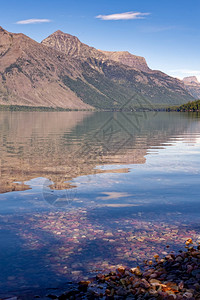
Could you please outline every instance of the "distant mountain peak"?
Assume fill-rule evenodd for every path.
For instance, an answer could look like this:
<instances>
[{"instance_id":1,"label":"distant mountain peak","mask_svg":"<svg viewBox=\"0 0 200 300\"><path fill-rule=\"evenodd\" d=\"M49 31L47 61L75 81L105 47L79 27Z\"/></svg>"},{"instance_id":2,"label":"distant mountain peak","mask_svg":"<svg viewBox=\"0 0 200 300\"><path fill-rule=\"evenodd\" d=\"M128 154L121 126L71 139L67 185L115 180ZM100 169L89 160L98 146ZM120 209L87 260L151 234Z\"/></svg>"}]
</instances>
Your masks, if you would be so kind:
<instances>
[{"instance_id":1,"label":"distant mountain peak","mask_svg":"<svg viewBox=\"0 0 200 300\"><path fill-rule=\"evenodd\" d=\"M196 76L189 76L184 78L183 77L183 81L186 83L195 83L200 84L200 83L197 78Z\"/></svg>"},{"instance_id":2,"label":"distant mountain peak","mask_svg":"<svg viewBox=\"0 0 200 300\"><path fill-rule=\"evenodd\" d=\"M196 76L190 76L183 78L183 82L185 86L185 87L195 99L200 99L200 83L197 78Z\"/></svg>"}]
</instances>

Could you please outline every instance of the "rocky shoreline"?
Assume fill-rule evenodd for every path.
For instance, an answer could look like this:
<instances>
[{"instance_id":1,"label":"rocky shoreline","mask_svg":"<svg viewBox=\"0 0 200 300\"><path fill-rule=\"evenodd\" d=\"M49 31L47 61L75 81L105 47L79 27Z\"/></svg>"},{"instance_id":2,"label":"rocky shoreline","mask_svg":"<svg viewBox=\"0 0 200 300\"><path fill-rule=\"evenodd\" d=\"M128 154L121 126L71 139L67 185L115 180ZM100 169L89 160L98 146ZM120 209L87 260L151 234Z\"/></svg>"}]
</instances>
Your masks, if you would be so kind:
<instances>
[{"instance_id":1,"label":"rocky shoreline","mask_svg":"<svg viewBox=\"0 0 200 300\"><path fill-rule=\"evenodd\" d=\"M186 250L182 251L180 250L178 254L170 253L163 258L160 259L158 255L154 255L153 260L145 261L145 267L141 270L139 266L132 268L127 268L121 265L115 272L111 272L108 274L99 274L94 278L87 281L82 281L77 284L77 286L72 285L71 289L61 293L47 294L45 297L41 296L34 296L32 299L56 299L60 300L71 299L132 299L139 300L148 299L155 300L153 299L175 300L187 299L189 300L200 299L200 245L194 246L191 238L186 241ZM14 298L9 298L14 300L27 299L31 299L30 297L18 297Z\"/></svg>"}]
</instances>

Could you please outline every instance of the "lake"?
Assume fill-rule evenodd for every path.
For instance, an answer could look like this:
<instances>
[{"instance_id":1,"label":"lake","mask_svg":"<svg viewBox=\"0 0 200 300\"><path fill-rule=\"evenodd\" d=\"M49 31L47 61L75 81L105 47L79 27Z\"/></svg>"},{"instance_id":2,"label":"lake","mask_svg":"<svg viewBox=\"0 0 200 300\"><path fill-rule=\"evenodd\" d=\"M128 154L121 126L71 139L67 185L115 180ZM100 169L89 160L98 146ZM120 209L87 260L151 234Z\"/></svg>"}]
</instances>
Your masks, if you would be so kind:
<instances>
[{"instance_id":1,"label":"lake","mask_svg":"<svg viewBox=\"0 0 200 300\"><path fill-rule=\"evenodd\" d=\"M200 213L199 181L200 169L200 114L194 113L138 112L6 112L0 111L0 138L1 142L0 155L0 285L0 296L18 294L31 290L59 287L68 282L74 282L94 276L98 273L115 269L118 265L135 266L151 259L156 254L162 257L168 252L183 249L185 241L191 237L195 243L200 241L199 229Z\"/></svg>"}]
</instances>

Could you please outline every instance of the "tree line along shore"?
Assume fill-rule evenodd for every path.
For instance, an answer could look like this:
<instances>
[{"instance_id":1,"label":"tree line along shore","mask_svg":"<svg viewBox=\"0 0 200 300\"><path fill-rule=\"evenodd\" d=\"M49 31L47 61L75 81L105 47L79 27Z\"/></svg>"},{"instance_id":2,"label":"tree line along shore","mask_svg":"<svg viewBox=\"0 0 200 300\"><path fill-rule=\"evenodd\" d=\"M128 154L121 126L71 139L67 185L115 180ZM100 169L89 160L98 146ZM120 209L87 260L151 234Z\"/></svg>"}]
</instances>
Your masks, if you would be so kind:
<instances>
[{"instance_id":1,"label":"tree line along shore","mask_svg":"<svg viewBox=\"0 0 200 300\"><path fill-rule=\"evenodd\" d=\"M183 104L180 106L174 106L167 108L167 111L172 111L189 112L199 112L200 110L200 100L196 100L196 101L189 102L185 104Z\"/></svg>"}]
</instances>

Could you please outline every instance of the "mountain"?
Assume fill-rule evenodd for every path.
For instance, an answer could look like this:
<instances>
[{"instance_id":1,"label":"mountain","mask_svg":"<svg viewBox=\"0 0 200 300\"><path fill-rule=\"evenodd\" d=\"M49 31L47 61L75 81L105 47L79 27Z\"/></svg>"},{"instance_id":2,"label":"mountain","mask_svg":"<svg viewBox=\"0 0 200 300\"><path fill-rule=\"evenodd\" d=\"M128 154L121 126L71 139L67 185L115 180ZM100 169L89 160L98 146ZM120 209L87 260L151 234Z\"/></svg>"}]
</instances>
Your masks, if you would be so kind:
<instances>
[{"instance_id":1,"label":"mountain","mask_svg":"<svg viewBox=\"0 0 200 300\"><path fill-rule=\"evenodd\" d=\"M62 31L58 30L42 41L41 44L52 48L66 54L69 58L69 56L77 59L82 59L86 60L89 58L94 57L98 59L106 59L106 56L102 54L98 50L83 43L75 36L69 35L71 34L63 33Z\"/></svg>"},{"instance_id":2,"label":"mountain","mask_svg":"<svg viewBox=\"0 0 200 300\"><path fill-rule=\"evenodd\" d=\"M191 76L183 78L184 83L187 83L190 84L188 83L193 84L199 84L199 83L196 76Z\"/></svg>"},{"instance_id":3,"label":"mountain","mask_svg":"<svg viewBox=\"0 0 200 300\"><path fill-rule=\"evenodd\" d=\"M148 66L146 61L144 57L137 56L132 54L127 51L107 51L99 50L102 54L106 55L108 59L118 62L123 64L134 68L138 70L151 73L152 71Z\"/></svg>"},{"instance_id":4,"label":"mountain","mask_svg":"<svg viewBox=\"0 0 200 300\"><path fill-rule=\"evenodd\" d=\"M129 109L135 107L156 107L159 105L178 105L193 100L192 96L186 91L183 82L177 79L171 77L159 71L150 70L147 65L144 59L125 53L125 61L124 54L109 54L82 43L77 37L57 31L44 40L39 43L22 34L17 34L9 33L0 26L0 104L7 104L53 107L58 107L76 109L89 109L93 107L103 109L117 109L124 108Z\"/></svg>"},{"instance_id":5,"label":"mountain","mask_svg":"<svg viewBox=\"0 0 200 300\"><path fill-rule=\"evenodd\" d=\"M70 186L72 189L71 179L84 175L88 175L106 172L121 172L126 169L121 169L120 165L131 164L144 164L150 148L161 146L166 143L170 142L174 135L180 135L188 130L188 126L192 126L193 133L198 132L198 122L185 122L183 113L178 116L163 114L153 114L152 117L147 118L145 114L139 114L136 112L129 114L128 118L124 118L124 114L114 112L109 114L94 112L72 112L66 113L58 112L54 113L50 112L44 112L33 114L29 112L23 114L19 114L12 115L8 112L0 112L0 134L1 156L1 170L0 193L7 192L20 189L23 190L28 187L14 182L23 182L40 177L47 178L54 183L54 188L65 189ZM102 134L99 131L103 124L108 124L107 128L113 128L114 141L109 138L109 134ZM115 164L119 166L119 170L94 168L98 165L107 165ZM18 155L11 155L10 150L13 153L18 153ZM80 143L75 142L78 137ZM12 144L12 149L7 148ZM141 130L138 130L139 123ZM44 192L47 191L44 186Z\"/></svg>"},{"instance_id":6,"label":"mountain","mask_svg":"<svg viewBox=\"0 0 200 300\"><path fill-rule=\"evenodd\" d=\"M76 58L87 59L92 57L98 59L105 60L109 59L123 64L145 72L149 72L153 71L148 67L145 58L133 55L127 51L117 51L113 52L109 51L98 50L83 43L76 37L69 34L64 33L59 30L54 33L42 41L42 44L55 49L64 53L69 56Z\"/></svg>"},{"instance_id":7,"label":"mountain","mask_svg":"<svg viewBox=\"0 0 200 300\"><path fill-rule=\"evenodd\" d=\"M70 76L74 78L80 76L79 71L79 63L71 58L68 58L60 52L57 51L44 46L34 41L28 37L22 34L12 34L0 27L0 104L4 104L35 106L58 107L77 109L89 109L91 107L85 103L73 92L65 85L61 79L62 76Z\"/></svg>"},{"instance_id":8,"label":"mountain","mask_svg":"<svg viewBox=\"0 0 200 300\"><path fill-rule=\"evenodd\" d=\"M195 99L200 99L200 83L197 79L196 76L192 76L188 77L185 77L183 80L185 87L189 92Z\"/></svg>"},{"instance_id":9,"label":"mountain","mask_svg":"<svg viewBox=\"0 0 200 300\"><path fill-rule=\"evenodd\" d=\"M76 58L82 61L84 82L89 83L89 87L79 81L68 80L67 84L74 90L80 98L86 96L88 102L92 105L99 108L120 107L124 107L123 104L129 102L129 106L148 106L150 102L152 106L159 105L166 105L177 103L181 104L193 99L191 95L185 90L184 85L180 80L171 77L159 71L153 71L148 67L144 58L133 55L127 52L111 52L99 50L82 43L78 38L60 31L57 31L42 41L42 44L62 52L68 57Z\"/></svg>"}]
</instances>

